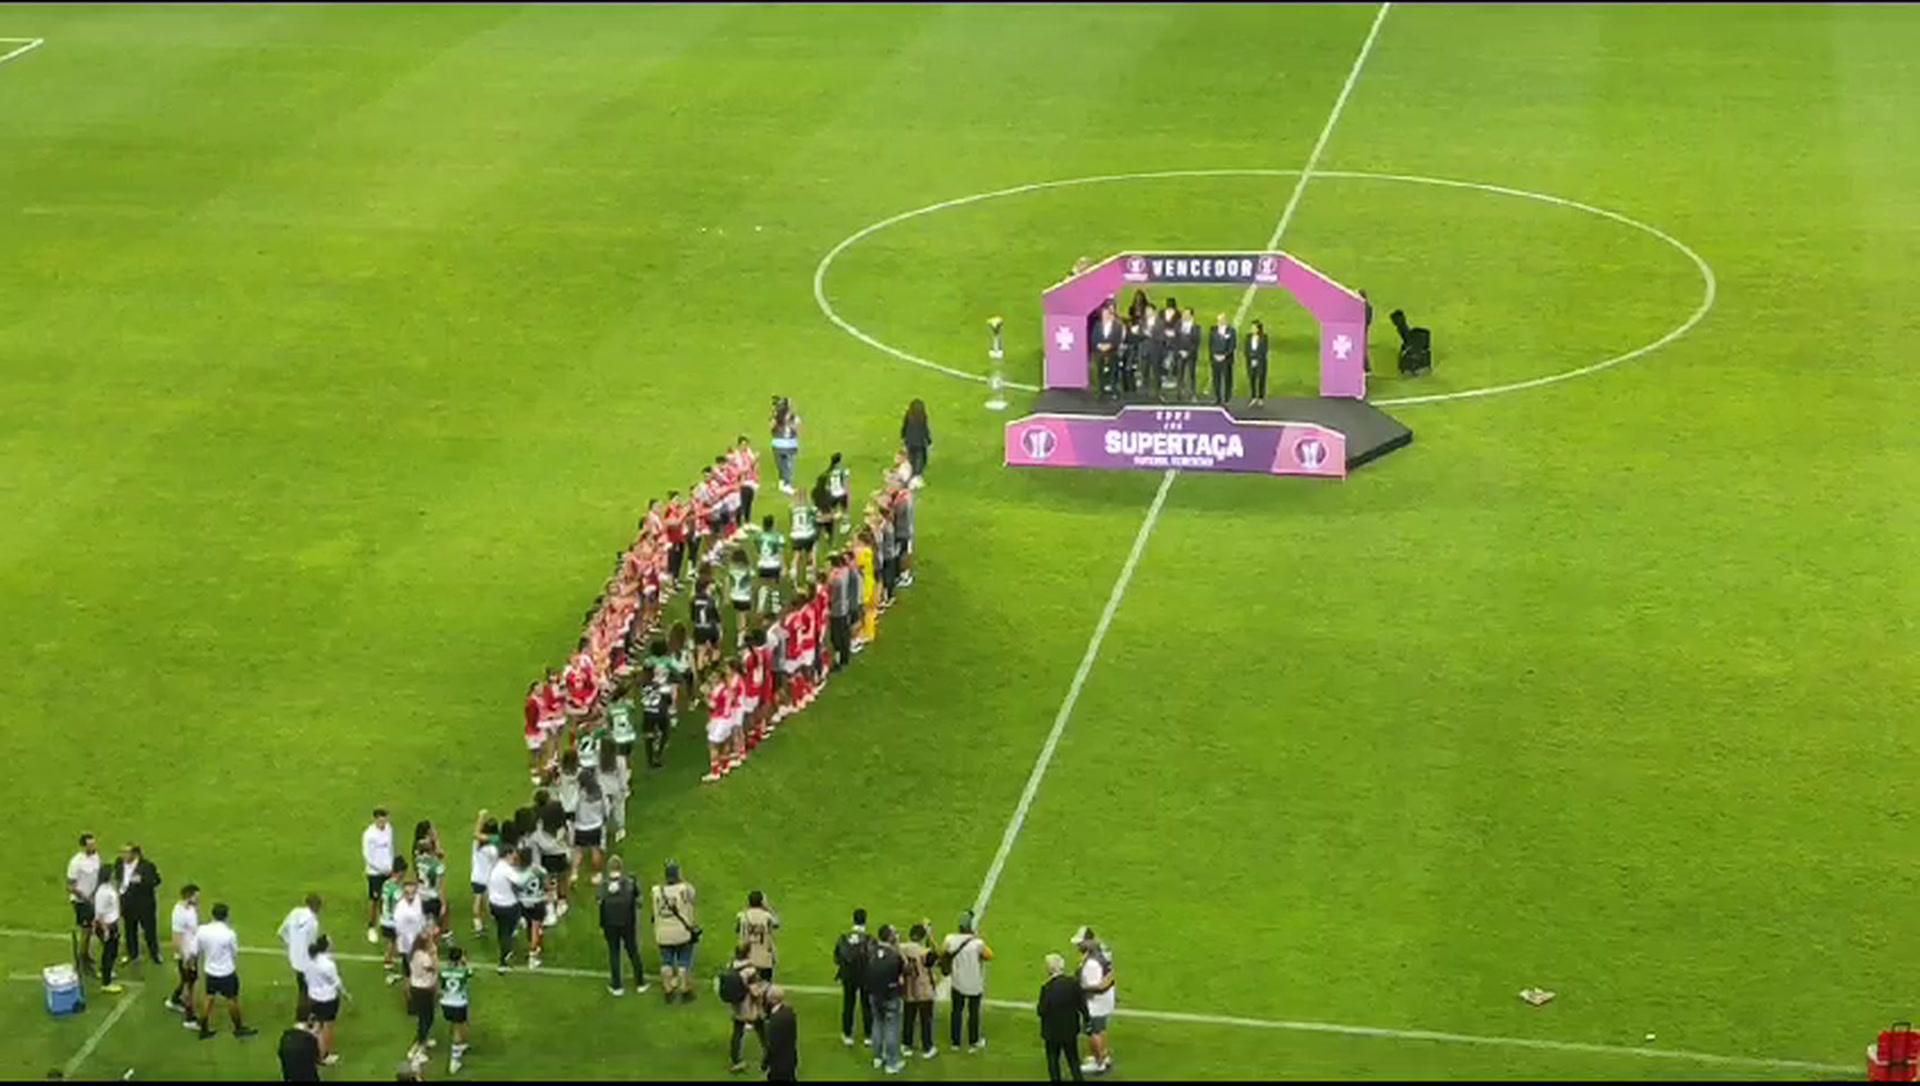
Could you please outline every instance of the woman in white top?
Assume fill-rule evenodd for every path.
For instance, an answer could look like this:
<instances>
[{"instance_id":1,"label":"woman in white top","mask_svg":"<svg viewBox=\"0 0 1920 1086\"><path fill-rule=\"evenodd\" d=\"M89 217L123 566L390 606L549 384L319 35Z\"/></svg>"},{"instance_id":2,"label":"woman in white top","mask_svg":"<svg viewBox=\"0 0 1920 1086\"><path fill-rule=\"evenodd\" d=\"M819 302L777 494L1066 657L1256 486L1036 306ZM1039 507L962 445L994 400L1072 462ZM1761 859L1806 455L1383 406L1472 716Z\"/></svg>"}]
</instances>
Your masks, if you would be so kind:
<instances>
[{"instance_id":1,"label":"woman in white top","mask_svg":"<svg viewBox=\"0 0 1920 1086\"><path fill-rule=\"evenodd\" d=\"M606 815L606 798L600 786L597 770L590 768L581 771L578 778L579 796L573 822L573 841L577 855L584 852L591 865L592 872L590 883L597 886L601 881L601 872L604 859L603 837ZM577 878L580 866L576 861L573 877Z\"/></svg>"},{"instance_id":2,"label":"woman in white top","mask_svg":"<svg viewBox=\"0 0 1920 1086\"><path fill-rule=\"evenodd\" d=\"M490 877L500 855L499 826L487 810L482 809L477 816L470 848L470 889L472 897L472 928L476 937L484 934L485 903Z\"/></svg>"},{"instance_id":3,"label":"woman in white top","mask_svg":"<svg viewBox=\"0 0 1920 1086\"><path fill-rule=\"evenodd\" d=\"M322 935L311 944L305 974L310 1006L309 1013L319 1024L318 1040L323 1064L330 1066L337 1064L340 1059L334 1050L334 1032L341 999L346 993L336 964L333 957L329 937Z\"/></svg>"}]
</instances>

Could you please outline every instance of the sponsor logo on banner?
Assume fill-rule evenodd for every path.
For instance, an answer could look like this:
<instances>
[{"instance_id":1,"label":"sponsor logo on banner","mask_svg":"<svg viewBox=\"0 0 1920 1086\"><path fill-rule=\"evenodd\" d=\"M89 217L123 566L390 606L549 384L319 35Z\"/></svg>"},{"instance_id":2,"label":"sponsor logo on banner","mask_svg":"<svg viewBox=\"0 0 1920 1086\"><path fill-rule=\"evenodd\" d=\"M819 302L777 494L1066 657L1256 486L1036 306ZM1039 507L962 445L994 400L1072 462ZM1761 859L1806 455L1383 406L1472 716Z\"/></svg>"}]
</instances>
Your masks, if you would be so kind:
<instances>
[{"instance_id":1,"label":"sponsor logo on banner","mask_svg":"<svg viewBox=\"0 0 1920 1086\"><path fill-rule=\"evenodd\" d=\"M1148 261L1142 256L1133 256L1126 259L1123 277L1125 282L1149 282Z\"/></svg>"},{"instance_id":2,"label":"sponsor logo on banner","mask_svg":"<svg viewBox=\"0 0 1920 1086\"><path fill-rule=\"evenodd\" d=\"M1155 431L1108 429L1103 436L1103 449L1108 455L1126 457L1137 466L1212 467L1242 460L1247 456L1243 437L1237 433L1201 433L1172 430Z\"/></svg>"},{"instance_id":3,"label":"sponsor logo on banner","mask_svg":"<svg viewBox=\"0 0 1920 1086\"><path fill-rule=\"evenodd\" d=\"M1057 448L1058 440L1056 436L1049 428L1042 426L1034 426L1024 431L1020 438L1021 446L1027 455L1034 460L1043 461L1050 459Z\"/></svg>"},{"instance_id":4,"label":"sponsor logo on banner","mask_svg":"<svg viewBox=\"0 0 1920 1086\"><path fill-rule=\"evenodd\" d=\"M1308 437L1301 440L1295 445L1295 458L1301 466L1310 469L1318 469L1327 461L1328 449L1325 443L1317 438Z\"/></svg>"},{"instance_id":5,"label":"sponsor logo on banner","mask_svg":"<svg viewBox=\"0 0 1920 1086\"><path fill-rule=\"evenodd\" d=\"M1254 278L1255 282L1266 283L1277 283L1279 279L1279 261L1275 256L1260 256Z\"/></svg>"}]
</instances>

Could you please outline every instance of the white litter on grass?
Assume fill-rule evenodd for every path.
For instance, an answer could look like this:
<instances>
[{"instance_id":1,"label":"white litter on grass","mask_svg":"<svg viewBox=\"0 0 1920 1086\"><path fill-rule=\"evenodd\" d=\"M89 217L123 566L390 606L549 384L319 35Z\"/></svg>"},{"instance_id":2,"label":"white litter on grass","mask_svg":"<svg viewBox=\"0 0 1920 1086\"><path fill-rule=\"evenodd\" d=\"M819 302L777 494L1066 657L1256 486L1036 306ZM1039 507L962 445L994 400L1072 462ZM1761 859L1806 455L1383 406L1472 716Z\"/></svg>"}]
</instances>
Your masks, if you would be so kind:
<instances>
[{"instance_id":1,"label":"white litter on grass","mask_svg":"<svg viewBox=\"0 0 1920 1086\"><path fill-rule=\"evenodd\" d=\"M1547 990L1532 987L1521 990L1518 994L1522 1000L1533 1006L1540 1006L1554 999L1557 993Z\"/></svg>"},{"instance_id":2,"label":"white litter on grass","mask_svg":"<svg viewBox=\"0 0 1920 1086\"><path fill-rule=\"evenodd\" d=\"M1644 1040L1647 1042L1653 1042L1656 1038L1656 1034L1652 1032L1645 1033Z\"/></svg>"}]
</instances>

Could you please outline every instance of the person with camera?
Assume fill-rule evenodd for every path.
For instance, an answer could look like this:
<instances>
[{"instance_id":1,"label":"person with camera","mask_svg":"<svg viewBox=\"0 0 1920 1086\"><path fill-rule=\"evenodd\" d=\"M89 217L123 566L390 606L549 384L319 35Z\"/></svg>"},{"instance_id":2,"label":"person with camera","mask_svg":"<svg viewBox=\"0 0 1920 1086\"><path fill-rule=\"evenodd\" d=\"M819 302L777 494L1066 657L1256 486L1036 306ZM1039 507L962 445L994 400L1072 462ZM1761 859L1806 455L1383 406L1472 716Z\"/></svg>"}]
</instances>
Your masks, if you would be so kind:
<instances>
[{"instance_id":1,"label":"person with camera","mask_svg":"<svg viewBox=\"0 0 1920 1086\"><path fill-rule=\"evenodd\" d=\"M866 989L875 1011L874 1066L889 1074L898 1074L903 1070L902 1033L904 965L893 925L882 925L866 966Z\"/></svg>"},{"instance_id":2,"label":"person with camera","mask_svg":"<svg viewBox=\"0 0 1920 1086\"><path fill-rule=\"evenodd\" d=\"M746 908L736 916L737 941L748 948L750 961L763 981L771 982L774 978L777 957L775 934L781 925L778 915L771 910L762 891L754 890L747 897Z\"/></svg>"},{"instance_id":3,"label":"person with camera","mask_svg":"<svg viewBox=\"0 0 1920 1086\"><path fill-rule=\"evenodd\" d=\"M865 987L865 972L873 947L873 941L866 931L867 913L864 908L855 908L852 914L852 927L836 940L833 950L836 978L842 987L841 1028L843 1045L851 1048L854 1044L853 1021L856 1002L859 1007L863 1042L871 1047L873 1032L873 1007Z\"/></svg>"},{"instance_id":4,"label":"person with camera","mask_svg":"<svg viewBox=\"0 0 1920 1086\"><path fill-rule=\"evenodd\" d=\"M753 965L749 946L743 942L736 946L732 960L716 977L716 989L719 1000L730 1008L731 1030L729 1044L730 1071L737 1074L745 1069L743 1044L746 1033L751 1031L758 1035L767 982Z\"/></svg>"},{"instance_id":5,"label":"person with camera","mask_svg":"<svg viewBox=\"0 0 1920 1086\"><path fill-rule=\"evenodd\" d=\"M935 964L937 956L931 945L930 923L924 920L910 927L907 941L900 946L903 968L903 996L904 1014L902 1030L904 1051L913 1051L916 1022L920 1041L920 1054L924 1060L937 1057L938 1049L934 1039L934 1005L936 994Z\"/></svg>"},{"instance_id":6,"label":"person with camera","mask_svg":"<svg viewBox=\"0 0 1920 1086\"><path fill-rule=\"evenodd\" d=\"M679 864L670 861L665 865L663 883L652 888L650 897L655 939L661 958L661 982L666 1002L693 1002L692 978L694 953L701 931L697 923L697 906L694 886L683 879Z\"/></svg>"},{"instance_id":7,"label":"person with camera","mask_svg":"<svg viewBox=\"0 0 1920 1086\"><path fill-rule=\"evenodd\" d=\"M985 964L993 959L992 950L975 929L972 912L968 911L960 919L957 931L944 939L940 956L941 969L950 979L951 1003L949 1034L951 1049L956 1052L961 1048L963 1014L966 1019L968 1045L974 1052L985 1048L980 1019L985 986Z\"/></svg>"},{"instance_id":8,"label":"person with camera","mask_svg":"<svg viewBox=\"0 0 1920 1086\"><path fill-rule=\"evenodd\" d=\"M801 420L786 397L774 396L772 402L769 444L774 453L779 481L779 488L784 495L792 496L795 492L793 481L794 465L798 455Z\"/></svg>"}]
</instances>

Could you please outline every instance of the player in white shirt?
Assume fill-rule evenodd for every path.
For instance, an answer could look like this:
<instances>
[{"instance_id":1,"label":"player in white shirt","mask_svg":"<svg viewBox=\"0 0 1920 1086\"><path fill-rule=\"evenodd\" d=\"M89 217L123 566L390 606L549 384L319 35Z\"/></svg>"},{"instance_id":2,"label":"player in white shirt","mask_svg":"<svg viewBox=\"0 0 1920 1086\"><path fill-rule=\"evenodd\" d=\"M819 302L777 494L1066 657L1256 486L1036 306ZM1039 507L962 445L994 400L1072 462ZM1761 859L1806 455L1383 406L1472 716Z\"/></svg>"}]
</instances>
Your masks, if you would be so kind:
<instances>
[{"instance_id":1,"label":"player in white shirt","mask_svg":"<svg viewBox=\"0 0 1920 1086\"><path fill-rule=\"evenodd\" d=\"M198 1029L198 1024L194 1009L194 989L198 974L197 956L198 906L199 887L190 883L181 889L180 899L172 909L170 927L179 981L166 1003L166 1007L184 1015L184 1027Z\"/></svg>"},{"instance_id":2,"label":"player in white shirt","mask_svg":"<svg viewBox=\"0 0 1920 1086\"><path fill-rule=\"evenodd\" d=\"M67 888L73 909L75 926L80 932L80 955L83 967L91 972L93 968L91 957L94 931L94 896L100 881L101 862L95 834L83 832L78 839L79 849L70 859L66 873Z\"/></svg>"},{"instance_id":3,"label":"player in white shirt","mask_svg":"<svg viewBox=\"0 0 1920 1086\"><path fill-rule=\"evenodd\" d=\"M100 991L116 995L124 990L123 986L114 983L113 972L119 950L121 911L119 889L115 879L108 878L100 881L95 889L93 903L93 922L95 930L101 940Z\"/></svg>"},{"instance_id":4,"label":"player in white shirt","mask_svg":"<svg viewBox=\"0 0 1920 1086\"><path fill-rule=\"evenodd\" d=\"M199 927L195 937L195 948L204 981L205 993L198 1037L204 1040L216 1035L211 1025L215 997L225 999L236 1038L250 1037L259 1031L244 1025L240 1001L240 980L237 972L238 942L237 935L227 922L230 911L225 903L213 905L211 922Z\"/></svg>"},{"instance_id":5,"label":"player in white shirt","mask_svg":"<svg viewBox=\"0 0 1920 1086\"><path fill-rule=\"evenodd\" d=\"M387 975L389 984L397 983L406 970L410 955L416 942L428 929L429 925L417 878L408 876L402 885L402 893L393 908L394 947L401 963L401 971Z\"/></svg>"},{"instance_id":6,"label":"player in white shirt","mask_svg":"<svg viewBox=\"0 0 1920 1086\"><path fill-rule=\"evenodd\" d=\"M319 894L309 893L303 905L293 908L284 919L277 933L286 950L289 964L295 976L298 994L297 998L296 1021L306 1021L310 1004L306 975L310 956L310 948L319 936L319 913L323 904Z\"/></svg>"},{"instance_id":7,"label":"player in white shirt","mask_svg":"<svg viewBox=\"0 0 1920 1086\"><path fill-rule=\"evenodd\" d=\"M1116 986L1110 953L1105 945L1099 941L1090 927L1083 926L1074 933L1073 943L1083 956L1078 976L1086 1001L1090 1054L1082 1064L1081 1071L1104 1074L1111 1069L1112 1058L1107 1033L1109 1020L1116 1006Z\"/></svg>"},{"instance_id":8,"label":"player in white shirt","mask_svg":"<svg viewBox=\"0 0 1920 1086\"><path fill-rule=\"evenodd\" d=\"M393 830L386 808L374 808L372 823L363 831L361 849L367 886L368 906L367 942L378 943L381 937L378 930L382 887L391 873L394 856Z\"/></svg>"},{"instance_id":9,"label":"player in white shirt","mask_svg":"<svg viewBox=\"0 0 1920 1086\"><path fill-rule=\"evenodd\" d=\"M310 946L304 980L304 990L309 998L309 1014L319 1025L318 1037L323 1065L332 1066L340 1061L334 1049L334 1029L341 1001L346 992L333 956L330 938L320 934Z\"/></svg>"},{"instance_id":10,"label":"player in white shirt","mask_svg":"<svg viewBox=\"0 0 1920 1086\"><path fill-rule=\"evenodd\" d=\"M472 895L472 925L475 936L482 936L484 932L485 899L487 895L489 878L500 856L499 825L486 809L482 809L477 816L470 848L470 888Z\"/></svg>"}]
</instances>

